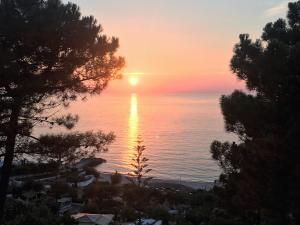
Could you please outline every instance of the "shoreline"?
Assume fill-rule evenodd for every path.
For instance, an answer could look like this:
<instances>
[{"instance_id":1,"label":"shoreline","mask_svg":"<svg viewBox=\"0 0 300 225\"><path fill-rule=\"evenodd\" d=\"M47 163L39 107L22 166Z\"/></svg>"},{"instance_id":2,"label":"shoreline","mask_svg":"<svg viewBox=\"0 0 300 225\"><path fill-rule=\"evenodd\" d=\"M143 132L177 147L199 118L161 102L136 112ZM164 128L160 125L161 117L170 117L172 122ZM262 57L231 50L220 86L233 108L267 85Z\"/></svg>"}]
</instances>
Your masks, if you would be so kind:
<instances>
[{"instance_id":1,"label":"shoreline","mask_svg":"<svg viewBox=\"0 0 300 225\"><path fill-rule=\"evenodd\" d=\"M155 178L155 177L149 182L149 186L156 188L169 189L180 190L185 191L204 190L208 190L206 191L212 190L215 185L219 185L217 181L213 182L205 181L195 181L177 180L171 179ZM97 179L98 181L107 182L111 183L111 177L115 172L102 171L100 165L107 162L104 158L82 158L74 167L82 171L86 167L90 167L95 169L99 175ZM125 178L128 177L127 174L121 173L119 172L122 178L120 185L121 184L127 184L131 183ZM41 175L41 174L29 174L25 175L13 176L14 179L19 178ZM41 178L45 180L54 178L50 177Z\"/></svg>"},{"instance_id":2,"label":"shoreline","mask_svg":"<svg viewBox=\"0 0 300 225\"><path fill-rule=\"evenodd\" d=\"M196 190L208 190L206 191L212 190L215 185L218 185L218 181L211 182L207 181L194 181L180 180L170 179L156 178L154 177L149 184L149 186L160 188L167 188L181 190L191 190L189 191ZM94 167L99 174L100 175L100 179L98 178L99 181L109 182L111 181L110 177L116 172L101 171L101 165L108 162L105 159L104 162L98 165L94 166ZM122 177L121 185L122 184L126 184L130 182L126 179L127 175L123 173L119 172L118 172Z\"/></svg>"},{"instance_id":3,"label":"shoreline","mask_svg":"<svg viewBox=\"0 0 300 225\"><path fill-rule=\"evenodd\" d=\"M180 181L168 179L153 178L149 183L149 187L150 186L158 188L163 188L189 191L198 190L206 190L208 191L213 189L213 187L217 184L214 182L206 182L198 181L200 182L192 181ZM115 174L113 173L115 172L107 172L97 171L99 172L99 176L98 181L109 182L111 181L111 175ZM122 184L126 184L130 183L126 178L126 174L119 173L122 177L121 185Z\"/></svg>"}]
</instances>

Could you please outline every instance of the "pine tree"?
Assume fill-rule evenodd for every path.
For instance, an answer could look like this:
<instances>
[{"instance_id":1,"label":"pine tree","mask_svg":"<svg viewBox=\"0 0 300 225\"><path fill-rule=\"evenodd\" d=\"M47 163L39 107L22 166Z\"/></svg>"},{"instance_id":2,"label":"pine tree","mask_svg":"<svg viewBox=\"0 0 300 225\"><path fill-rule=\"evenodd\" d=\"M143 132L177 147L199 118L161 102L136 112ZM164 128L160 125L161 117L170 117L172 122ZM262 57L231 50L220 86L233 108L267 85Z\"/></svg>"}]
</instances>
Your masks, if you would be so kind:
<instances>
[{"instance_id":1,"label":"pine tree","mask_svg":"<svg viewBox=\"0 0 300 225\"><path fill-rule=\"evenodd\" d=\"M13 160L16 155L15 151L18 147L32 140L39 140L31 135L35 126L47 124L52 127L58 125L72 128L79 118L71 115L56 117L52 112L67 106L77 99L84 99L88 95L99 94L107 85L110 80L120 77L120 70L124 64L124 58L114 56L119 45L117 38L109 38L102 34L102 28L92 16L82 16L77 5L70 3L65 4L58 0L1 0L0 5L0 139L0 159L3 159L0 182L0 223L3 216L3 211Z\"/></svg>"},{"instance_id":2,"label":"pine tree","mask_svg":"<svg viewBox=\"0 0 300 225\"><path fill-rule=\"evenodd\" d=\"M137 211L138 212L138 216L136 224L138 225L142 225L142 210L144 207L146 203L145 201L147 198L143 189L144 189L153 178L154 177L148 176L147 175L153 170L148 168L149 165L146 163L150 160L142 155L146 148L143 144L142 146L142 141L138 138L136 147L135 148L135 152L133 156L131 165L133 169L131 173L128 173L128 177L127 178L130 182L136 186L135 193L135 197L138 199L132 199L133 203L132 203L134 207Z\"/></svg>"},{"instance_id":3,"label":"pine tree","mask_svg":"<svg viewBox=\"0 0 300 225\"><path fill-rule=\"evenodd\" d=\"M144 187L154 178L152 177L147 177L147 174L153 170L146 167L150 166L146 163L150 160L149 159L143 156L143 152L146 150L146 146L142 145L142 141L138 140L135 148L135 152L133 156L131 165L133 169L132 172L128 173L129 178L128 176L127 178L131 183L136 185L139 187Z\"/></svg>"},{"instance_id":4,"label":"pine tree","mask_svg":"<svg viewBox=\"0 0 300 225\"><path fill-rule=\"evenodd\" d=\"M298 136L300 136L300 65L300 1L289 3L288 20L280 19L273 23L268 23L265 27L261 39L252 42L248 34L240 34L240 42L236 44L231 62L231 68L238 78L245 81L248 92L236 91L227 96L222 96L221 101L222 112L224 117L226 130L237 135L240 140L236 143L214 141L211 146L211 151L214 159L217 160L223 172L220 178L222 185L218 192L222 198L222 207L226 208L229 212L241 219L241 224L290 224L292 219L296 219L296 224L300 224L300 157Z\"/></svg>"}]
</instances>

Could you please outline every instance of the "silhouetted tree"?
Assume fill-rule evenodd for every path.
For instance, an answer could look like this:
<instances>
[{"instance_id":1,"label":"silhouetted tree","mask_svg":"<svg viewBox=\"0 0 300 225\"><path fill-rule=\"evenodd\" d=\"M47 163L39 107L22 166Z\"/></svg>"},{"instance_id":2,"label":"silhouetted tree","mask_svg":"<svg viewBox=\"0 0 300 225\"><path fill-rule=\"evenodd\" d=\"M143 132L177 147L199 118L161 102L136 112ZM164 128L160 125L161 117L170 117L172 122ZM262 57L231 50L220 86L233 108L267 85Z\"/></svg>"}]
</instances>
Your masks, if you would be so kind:
<instances>
[{"instance_id":1,"label":"silhouetted tree","mask_svg":"<svg viewBox=\"0 0 300 225\"><path fill-rule=\"evenodd\" d=\"M146 148L143 144L142 146L142 141L138 138L136 147L135 148L135 152L133 156L131 165L133 169L131 173L127 173L129 177L126 178L133 184L137 187L132 189L135 195L136 199L132 199L132 203L133 207L137 210L138 214L137 225L142 225L142 220L141 215L143 207L144 209L146 198L147 200L147 193L143 190L147 185L149 181L153 179L153 177L147 177L147 174L153 170L146 167L148 167L147 161L148 163L149 159L143 156L143 152L147 149Z\"/></svg>"},{"instance_id":2,"label":"silhouetted tree","mask_svg":"<svg viewBox=\"0 0 300 225\"><path fill-rule=\"evenodd\" d=\"M143 145L141 140L138 140L135 148L135 152L133 155L132 161L131 165L133 169L132 172L128 173L129 178L128 176L127 178L131 183L136 185L139 187L145 187L148 183L149 181L153 179L153 177L147 177L147 174L153 170L146 167L148 167L147 161L148 163L149 159L143 156L143 153L146 149L147 148Z\"/></svg>"},{"instance_id":3,"label":"silhouetted tree","mask_svg":"<svg viewBox=\"0 0 300 225\"><path fill-rule=\"evenodd\" d=\"M273 23L268 23L265 27L261 38L253 42L247 34L240 35L240 42L234 47L234 55L231 61L231 68L238 78L245 81L249 92L237 91L228 96L221 96L221 106L227 131L237 134L240 140L236 143L222 142L215 141L211 144L211 151L214 159L218 161L223 171L220 177L223 186L218 191L222 199L223 207L227 208L229 212L243 219L240 224L289 224L291 220L295 219L298 225L300 221L300 145L298 139L300 135L300 23L300 1L289 3L289 9L286 20L280 19Z\"/></svg>"},{"instance_id":4,"label":"silhouetted tree","mask_svg":"<svg viewBox=\"0 0 300 225\"><path fill-rule=\"evenodd\" d=\"M108 38L102 34L102 28L92 16L85 17L81 15L77 5L70 3L65 4L58 0L1 0L0 5L0 129L0 157L3 161L0 183L0 224L3 213L3 208L13 160L16 154L15 149L32 138L32 130L38 124L47 124L51 126L60 125L71 129L77 121L77 117L71 115L56 117L54 113L60 107L65 107L78 98L83 99L89 94L99 94L107 85L109 80L120 77L120 70L124 64L123 58L116 57L115 53L118 47L118 38Z\"/></svg>"},{"instance_id":5,"label":"silhouetted tree","mask_svg":"<svg viewBox=\"0 0 300 225\"><path fill-rule=\"evenodd\" d=\"M84 157L90 158L95 156L96 153L103 152L107 152L107 145L113 141L115 137L113 133L105 134L99 131L100 132L85 132L83 133L75 132L64 134L56 134L42 135L37 139L31 140L28 142L24 143L16 148L16 153L20 154L20 153L39 157L43 161L55 161L60 166L65 166L69 167Z\"/></svg>"},{"instance_id":6,"label":"silhouetted tree","mask_svg":"<svg viewBox=\"0 0 300 225\"><path fill-rule=\"evenodd\" d=\"M65 215L61 217L57 216L57 212L53 212L50 207L46 203L48 202L32 202L28 204L25 204L19 201L14 202L10 202L5 209L6 213L5 214L4 221L3 225L31 225L35 224L42 225L76 225L79 223L68 215Z\"/></svg>"}]
</instances>

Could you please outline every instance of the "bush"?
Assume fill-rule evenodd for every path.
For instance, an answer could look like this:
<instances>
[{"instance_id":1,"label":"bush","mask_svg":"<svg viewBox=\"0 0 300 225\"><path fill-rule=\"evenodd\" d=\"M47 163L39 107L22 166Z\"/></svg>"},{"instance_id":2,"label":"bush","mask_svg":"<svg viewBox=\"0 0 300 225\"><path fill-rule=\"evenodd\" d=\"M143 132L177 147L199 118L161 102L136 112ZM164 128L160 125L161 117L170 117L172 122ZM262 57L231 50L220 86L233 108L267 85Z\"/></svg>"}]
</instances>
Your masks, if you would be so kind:
<instances>
[{"instance_id":1,"label":"bush","mask_svg":"<svg viewBox=\"0 0 300 225\"><path fill-rule=\"evenodd\" d=\"M120 212L120 216L123 221L135 221L137 219L138 215L136 211L132 208L128 207L123 207Z\"/></svg>"},{"instance_id":2,"label":"bush","mask_svg":"<svg viewBox=\"0 0 300 225\"><path fill-rule=\"evenodd\" d=\"M120 193L120 188L116 186L113 186L108 183L102 182L96 182L88 187L85 191L85 198L93 201L97 201L100 205L104 200L112 200L113 198L114 197L119 195Z\"/></svg>"},{"instance_id":3,"label":"bush","mask_svg":"<svg viewBox=\"0 0 300 225\"><path fill-rule=\"evenodd\" d=\"M16 176L21 175L33 174L46 173L54 173L58 172L59 167L58 163L54 162L55 161L51 161L47 163L39 163L27 162L20 165L14 165L12 169L12 175Z\"/></svg>"},{"instance_id":4,"label":"bush","mask_svg":"<svg viewBox=\"0 0 300 225\"><path fill-rule=\"evenodd\" d=\"M163 208L154 208L150 213L150 217L157 220L162 220L163 222L163 224L168 224L169 219L170 221L170 216L167 210Z\"/></svg>"},{"instance_id":5,"label":"bush","mask_svg":"<svg viewBox=\"0 0 300 225\"><path fill-rule=\"evenodd\" d=\"M99 211L99 206L96 202L92 201L92 202L87 203L89 204L85 204L82 210L82 212L87 213L91 213L95 214L99 213L100 209Z\"/></svg>"},{"instance_id":6,"label":"bush","mask_svg":"<svg viewBox=\"0 0 300 225\"><path fill-rule=\"evenodd\" d=\"M111 184L116 185L121 183L122 179L122 175L118 173L118 171L115 172L115 173L111 175Z\"/></svg>"},{"instance_id":7,"label":"bush","mask_svg":"<svg viewBox=\"0 0 300 225\"><path fill-rule=\"evenodd\" d=\"M69 186L66 182L62 181L55 181L57 182L53 183L49 192L50 195L57 199L63 196L71 196L72 198L76 198L77 196L77 191L76 189Z\"/></svg>"},{"instance_id":8,"label":"bush","mask_svg":"<svg viewBox=\"0 0 300 225\"><path fill-rule=\"evenodd\" d=\"M44 188L42 183L41 183L30 179L26 181L23 186L22 190L24 191L28 191L32 190L36 192L39 192L43 190L43 188Z\"/></svg>"},{"instance_id":9,"label":"bush","mask_svg":"<svg viewBox=\"0 0 300 225\"><path fill-rule=\"evenodd\" d=\"M37 203L33 202L28 204L24 204L20 202L7 202L5 209L4 220L4 225L36 225L34 224L43 225L51 225L55 224L62 225L75 225L78 223L68 215L62 216L64 217L59 217L47 206L47 202L39 202Z\"/></svg>"}]
</instances>

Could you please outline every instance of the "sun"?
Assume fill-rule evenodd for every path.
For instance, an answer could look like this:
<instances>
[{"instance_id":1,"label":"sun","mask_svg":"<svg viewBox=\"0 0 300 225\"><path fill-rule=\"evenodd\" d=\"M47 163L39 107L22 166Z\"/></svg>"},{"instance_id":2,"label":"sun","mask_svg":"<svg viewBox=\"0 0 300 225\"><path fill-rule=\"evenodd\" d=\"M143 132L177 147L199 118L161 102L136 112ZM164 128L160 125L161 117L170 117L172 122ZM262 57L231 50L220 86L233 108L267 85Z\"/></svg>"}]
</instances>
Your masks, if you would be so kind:
<instances>
[{"instance_id":1,"label":"sun","mask_svg":"<svg viewBox=\"0 0 300 225\"><path fill-rule=\"evenodd\" d=\"M136 77L132 76L133 77L129 77L129 82L132 87L133 85L133 87L138 85L139 81L140 80Z\"/></svg>"},{"instance_id":2,"label":"sun","mask_svg":"<svg viewBox=\"0 0 300 225\"><path fill-rule=\"evenodd\" d=\"M128 77L128 81L130 85L130 86L134 87L138 85L139 85L140 81L140 77L145 74L141 72L127 72L123 74L126 75Z\"/></svg>"}]
</instances>

